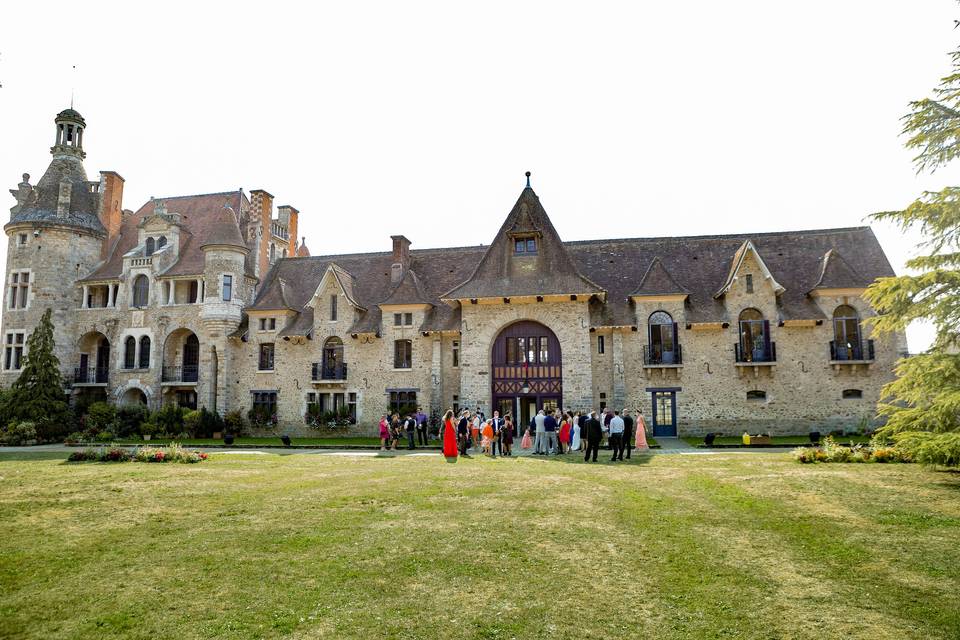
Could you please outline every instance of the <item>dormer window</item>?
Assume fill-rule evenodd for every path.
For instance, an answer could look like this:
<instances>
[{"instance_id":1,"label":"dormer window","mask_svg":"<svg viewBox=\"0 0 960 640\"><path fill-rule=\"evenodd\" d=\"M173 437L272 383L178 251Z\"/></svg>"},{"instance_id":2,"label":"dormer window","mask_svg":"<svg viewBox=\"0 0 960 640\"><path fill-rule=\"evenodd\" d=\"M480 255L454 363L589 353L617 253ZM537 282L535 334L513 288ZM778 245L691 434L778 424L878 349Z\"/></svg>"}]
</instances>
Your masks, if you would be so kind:
<instances>
[{"instance_id":1,"label":"dormer window","mask_svg":"<svg viewBox=\"0 0 960 640\"><path fill-rule=\"evenodd\" d=\"M515 245L515 255L537 255L537 241L535 237L519 237L514 239Z\"/></svg>"},{"instance_id":2,"label":"dormer window","mask_svg":"<svg viewBox=\"0 0 960 640\"><path fill-rule=\"evenodd\" d=\"M145 256L151 256L155 251L155 240L151 237L147 237L145 244Z\"/></svg>"},{"instance_id":3,"label":"dormer window","mask_svg":"<svg viewBox=\"0 0 960 640\"><path fill-rule=\"evenodd\" d=\"M167 240L165 236L160 236L157 241L156 246L157 250L161 249L166 246L167 242Z\"/></svg>"}]
</instances>

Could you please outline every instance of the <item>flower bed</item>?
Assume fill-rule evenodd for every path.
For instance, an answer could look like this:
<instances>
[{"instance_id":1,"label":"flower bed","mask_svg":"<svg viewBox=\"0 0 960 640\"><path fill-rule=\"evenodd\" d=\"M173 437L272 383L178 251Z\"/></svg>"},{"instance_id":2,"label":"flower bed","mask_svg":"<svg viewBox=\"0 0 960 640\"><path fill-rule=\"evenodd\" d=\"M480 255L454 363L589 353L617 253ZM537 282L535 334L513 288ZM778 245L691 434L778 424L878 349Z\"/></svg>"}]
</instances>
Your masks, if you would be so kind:
<instances>
[{"instance_id":1,"label":"flower bed","mask_svg":"<svg viewBox=\"0 0 960 640\"><path fill-rule=\"evenodd\" d=\"M908 451L880 441L872 441L869 445L859 444L851 446L845 446L837 443L832 437L828 436L819 447L799 447L793 450L793 457L800 463L834 462L860 463L875 462L881 463L896 462L905 463L914 462L913 457Z\"/></svg>"},{"instance_id":2,"label":"flower bed","mask_svg":"<svg viewBox=\"0 0 960 640\"><path fill-rule=\"evenodd\" d=\"M140 447L132 450L124 448L112 447L89 448L78 451L72 452L68 458L69 462L128 462L132 461L154 463L174 462L181 463L198 463L209 458L208 454L203 452L187 450L183 448L176 442L164 447Z\"/></svg>"}]
</instances>

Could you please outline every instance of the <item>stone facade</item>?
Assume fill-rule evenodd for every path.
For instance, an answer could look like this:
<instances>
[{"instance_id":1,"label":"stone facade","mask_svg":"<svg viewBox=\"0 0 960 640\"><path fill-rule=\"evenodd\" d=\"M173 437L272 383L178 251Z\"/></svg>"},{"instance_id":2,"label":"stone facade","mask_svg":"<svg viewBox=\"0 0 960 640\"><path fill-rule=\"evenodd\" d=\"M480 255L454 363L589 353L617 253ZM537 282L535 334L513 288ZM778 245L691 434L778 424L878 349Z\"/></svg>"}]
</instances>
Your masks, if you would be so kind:
<instances>
[{"instance_id":1,"label":"stone facade","mask_svg":"<svg viewBox=\"0 0 960 640\"><path fill-rule=\"evenodd\" d=\"M865 228L754 235L564 243L528 185L489 247L411 251L407 238L393 235L391 252L310 257L297 238L299 211L284 205L274 217L272 195L262 189L153 199L135 212L122 209L123 178L103 171L100 182L87 182L82 165L82 118L73 111L58 115L54 161L36 187L25 174L9 224L2 327L5 360L0 380L7 387L19 373L9 351L33 329L45 309L53 308L58 356L74 395L160 406L168 402L246 412L266 397L285 433L314 434L303 418L311 401L326 410L345 409L357 419L353 431L372 434L381 415L411 402L437 416L449 408L480 408L487 413L516 397L514 408L551 399L570 409L621 408L639 411L659 433L701 434L707 431L792 433L854 427L869 419L897 358L907 351L904 336L874 340L864 321L875 313L861 296L869 280L893 273L871 231ZM559 353L545 351L547 342L505 342L504 336L521 322L557 339ZM855 334L838 335L834 316L856 311ZM649 326L655 312L666 312L672 325ZM748 309L754 324L740 324ZM831 348L831 341L857 346Z\"/></svg>"}]
</instances>

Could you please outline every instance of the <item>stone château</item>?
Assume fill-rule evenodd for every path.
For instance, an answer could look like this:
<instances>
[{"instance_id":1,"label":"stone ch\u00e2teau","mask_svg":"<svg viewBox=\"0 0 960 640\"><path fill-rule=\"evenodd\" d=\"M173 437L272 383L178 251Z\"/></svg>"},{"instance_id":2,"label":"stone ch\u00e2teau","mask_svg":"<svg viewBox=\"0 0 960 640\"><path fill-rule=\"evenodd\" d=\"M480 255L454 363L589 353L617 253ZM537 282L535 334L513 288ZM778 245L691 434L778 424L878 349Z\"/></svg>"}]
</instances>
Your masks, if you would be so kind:
<instances>
[{"instance_id":1,"label":"stone ch\u00e2teau","mask_svg":"<svg viewBox=\"0 0 960 640\"><path fill-rule=\"evenodd\" d=\"M874 338L863 320L875 313L861 295L871 281L894 272L869 227L737 235L562 241L529 181L489 246L413 250L404 235L393 235L389 252L312 256L298 236L298 209L273 205L274 196L263 190L152 198L134 211L123 208L124 178L111 170L90 181L83 166L85 119L72 108L57 114L52 162L35 186L25 173L7 224L8 248L3 305L3 386L11 384L21 368L26 339L46 308L53 309L57 353L72 395L159 407L167 402L225 412L255 408L276 416L284 432L309 432L304 420L309 408L350 413L361 431L372 431L383 412L419 407L430 414L463 407L510 411L524 423L537 408L556 406L574 409L611 407L641 410L656 435L752 431L795 432L855 425L872 416L882 385L891 380L894 361L907 350L904 336Z\"/></svg>"}]
</instances>

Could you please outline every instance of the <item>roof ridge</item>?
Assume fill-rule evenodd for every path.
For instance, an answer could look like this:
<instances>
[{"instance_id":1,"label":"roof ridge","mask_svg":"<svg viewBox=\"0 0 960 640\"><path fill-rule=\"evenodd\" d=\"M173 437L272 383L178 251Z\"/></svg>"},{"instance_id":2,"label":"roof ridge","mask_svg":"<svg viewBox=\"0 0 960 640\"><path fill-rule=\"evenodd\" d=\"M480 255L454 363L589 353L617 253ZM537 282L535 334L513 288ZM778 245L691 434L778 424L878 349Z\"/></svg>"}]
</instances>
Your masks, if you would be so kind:
<instances>
[{"instance_id":1,"label":"roof ridge","mask_svg":"<svg viewBox=\"0 0 960 640\"><path fill-rule=\"evenodd\" d=\"M710 234L687 236L660 236L617 238L604 238L588 240L576 240L564 241L564 244L586 244L590 243L671 240L679 241L688 240L696 240L745 238L778 236L804 234L826 234L842 232L873 230L868 224L862 226L779 231L765 232L744 232L725 234Z\"/></svg>"}]
</instances>

